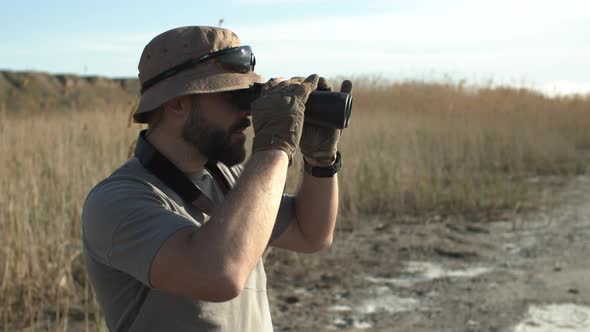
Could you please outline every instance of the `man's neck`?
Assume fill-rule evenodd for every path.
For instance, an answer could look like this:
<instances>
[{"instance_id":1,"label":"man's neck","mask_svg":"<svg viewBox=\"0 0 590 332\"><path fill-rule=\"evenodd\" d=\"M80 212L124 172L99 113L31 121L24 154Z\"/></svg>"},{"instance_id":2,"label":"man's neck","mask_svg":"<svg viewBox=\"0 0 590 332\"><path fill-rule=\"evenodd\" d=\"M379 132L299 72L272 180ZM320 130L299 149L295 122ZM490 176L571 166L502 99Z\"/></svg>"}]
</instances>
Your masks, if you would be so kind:
<instances>
[{"instance_id":1,"label":"man's neck","mask_svg":"<svg viewBox=\"0 0 590 332\"><path fill-rule=\"evenodd\" d=\"M185 173L194 173L202 170L207 162L207 158L201 154L199 152L195 147L188 143L179 135L171 135L159 130L154 130L146 138L149 143L153 145L156 149L176 166L180 170Z\"/></svg>"}]
</instances>

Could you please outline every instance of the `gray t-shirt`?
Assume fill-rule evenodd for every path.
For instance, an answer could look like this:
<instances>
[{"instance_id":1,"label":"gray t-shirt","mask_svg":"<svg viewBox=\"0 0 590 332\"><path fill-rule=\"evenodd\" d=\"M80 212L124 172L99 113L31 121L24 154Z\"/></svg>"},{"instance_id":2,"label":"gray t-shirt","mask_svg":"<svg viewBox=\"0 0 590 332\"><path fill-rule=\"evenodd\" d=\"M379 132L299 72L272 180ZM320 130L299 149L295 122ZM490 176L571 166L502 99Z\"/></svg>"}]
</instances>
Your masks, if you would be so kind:
<instances>
[{"instance_id":1,"label":"gray t-shirt","mask_svg":"<svg viewBox=\"0 0 590 332\"><path fill-rule=\"evenodd\" d=\"M175 232L186 227L199 227L209 220L209 216L198 210L191 204L185 204L179 196L143 167L137 158L133 157L115 172L92 189L85 202L82 215L83 227L83 249L87 270L110 331L273 331L266 291L266 276L261 259L250 276L241 294L229 302L214 303L175 296L152 288L149 282L149 272L151 263L163 243ZM208 171L187 174L193 183L213 202L218 203L223 199L223 193ZM284 193L272 238L276 238L294 219L294 198ZM233 187L241 172L242 166L227 167L218 163L220 169Z\"/></svg>"}]
</instances>

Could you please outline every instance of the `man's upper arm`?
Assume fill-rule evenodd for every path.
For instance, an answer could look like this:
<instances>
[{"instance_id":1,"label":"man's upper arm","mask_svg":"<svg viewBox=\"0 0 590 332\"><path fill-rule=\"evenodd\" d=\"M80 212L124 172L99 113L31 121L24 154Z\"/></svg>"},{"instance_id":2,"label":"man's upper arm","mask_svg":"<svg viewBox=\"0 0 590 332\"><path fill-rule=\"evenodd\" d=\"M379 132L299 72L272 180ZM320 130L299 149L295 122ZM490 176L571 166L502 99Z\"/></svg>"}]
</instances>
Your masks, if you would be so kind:
<instances>
[{"instance_id":1,"label":"man's upper arm","mask_svg":"<svg viewBox=\"0 0 590 332\"><path fill-rule=\"evenodd\" d=\"M315 252L316 250L309 245L300 229L296 218L295 207L295 196L284 194L271 238L270 245L274 247L288 250L296 252L306 253Z\"/></svg>"},{"instance_id":2,"label":"man's upper arm","mask_svg":"<svg viewBox=\"0 0 590 332\"><path fill-rule=\"evenodd\" d=\"M107 181L96 187L89 195L85 203L82 216L84 241L89 253L100 262L124 272L132 276L146 285L152 287L150 280L150 269L153 261L162 245L175 233L181 229L196 226L192 221L166 208L166 202L148 185L139 181L129 180Z\"/></svg>"},{"instance_id":3,"label":"man's upper arm","mask_svg":"<svg viewBox=\"0 0 590 332\"><path fill-rule=\"evenodd\" d=\"M295 211L295 197L285 193L282 197L281 202L273 230L271 236L270 240L271 244L283 234L292 224L296 224Z\"/></svg>"}]
</instances>

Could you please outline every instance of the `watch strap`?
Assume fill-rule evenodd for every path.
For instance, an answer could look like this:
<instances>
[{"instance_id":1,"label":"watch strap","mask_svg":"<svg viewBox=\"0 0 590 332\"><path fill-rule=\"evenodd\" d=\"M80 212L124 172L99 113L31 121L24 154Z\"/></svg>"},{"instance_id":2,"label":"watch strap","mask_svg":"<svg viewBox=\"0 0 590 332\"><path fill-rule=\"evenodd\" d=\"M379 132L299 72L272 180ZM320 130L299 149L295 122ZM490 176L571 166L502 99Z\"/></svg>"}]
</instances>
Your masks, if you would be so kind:
<instances>
[{"instance_id":1,"label":"watch strap","mask_svg":"<svg viewBox=\"0 0 590 332\"><path fill-rule=\"evenodd\" d=\"M341 166L341 155L339 151L337 151L335 160L333 164L329 166L313 166L308 163L304 157L304 168L305 172L315 177L326 178L332 177L340 170Z\"/></svg>"}]
</instances>

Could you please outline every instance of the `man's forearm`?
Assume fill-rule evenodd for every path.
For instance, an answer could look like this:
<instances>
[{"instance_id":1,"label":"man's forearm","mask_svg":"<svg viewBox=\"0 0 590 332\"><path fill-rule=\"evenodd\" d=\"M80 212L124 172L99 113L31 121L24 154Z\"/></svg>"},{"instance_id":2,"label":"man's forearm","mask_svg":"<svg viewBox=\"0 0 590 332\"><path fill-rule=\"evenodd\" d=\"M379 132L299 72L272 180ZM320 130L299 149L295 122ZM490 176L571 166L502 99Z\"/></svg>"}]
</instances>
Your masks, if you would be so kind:
<instances>
[{"instance_id":1,"label":"man's forearm","mask_svg":"<svg viewBox=\"0 0 590 332\"><path fill-rule=\"evenodd\" d=\"M338 209L338 183L337 174L330 178L324 178L314 177L306 173L304 176L302 185L296 199L296 217L299 228L303 236L310 245L317 248L323 248L327 247L331 244L335 227Z\"/></svg>"},{"instance_id":2,"label":"man's forearm","mask_svg":"<svg viewBox=\"0 0 590 332\"><path fill-rule=\"evenodd\" d=\"M244 282L262 255L268 243L278 211L287 174L288 160L287 154L278 150L269 150L253 154L234 188L219 207L215 209L209 222L200 230L195 231L193 240L197 247L203 248L203 242L210 243L209 252L204 254L209 255L212 264L223 264L224 268L231 269L230 274L235 275L240 275Z\"/></svg>"}]
</instances>

